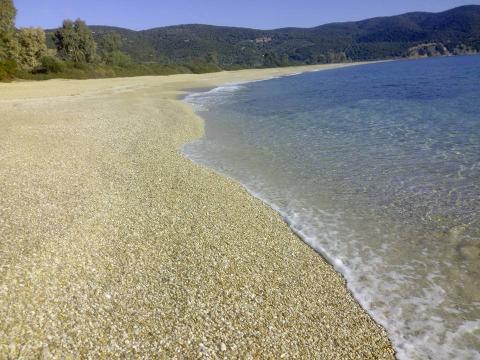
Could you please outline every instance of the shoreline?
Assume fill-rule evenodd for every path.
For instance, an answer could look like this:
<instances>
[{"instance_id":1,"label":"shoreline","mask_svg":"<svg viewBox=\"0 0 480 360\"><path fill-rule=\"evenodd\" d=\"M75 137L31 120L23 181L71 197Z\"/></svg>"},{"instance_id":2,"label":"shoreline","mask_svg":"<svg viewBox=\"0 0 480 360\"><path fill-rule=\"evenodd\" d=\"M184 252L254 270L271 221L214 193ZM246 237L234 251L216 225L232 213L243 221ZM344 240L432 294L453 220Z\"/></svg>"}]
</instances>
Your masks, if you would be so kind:
<instances>
[{"instance_id":1,"label":"shoreline","mask_svg":"<svg viewBox=\"0 0 480 360\"><path fill-rule=\"evenodd\" d=\"M33 357L43 353L57 357L75 354L87 356L144 356L158 354L168 357L183 356L271 356L337 358L394 358L394 351L385 331L359 306L346 287L344 279L317 253L295 235L277 212L245 191L241 185L183 157L180 149L182 145L203 135L203 121L179 97L185 89L204 88L239 80L246 81L294 72L337 67L314 66L289 69L248 70L226 73L133 78L8 84L0 86L0 106L6 115L0 122L1 168L0 210L3 218L0 250L2 295L0 302L0 355Z\"/></svg>"},{"instance_id":2,"label":"shoreline","mask_svg":"<svg viewBox=\"0 0 480 360\"><path fill-rule=\"evenodd\" d=\"M331 266L334 270L344 281L350 294L365 312L380 326L386 331L386 326L376 319L374 314L368 310L362 302L348 286L347 276L343 273L342 268L335 264L335 259L328 255L325 249L312 242L302 230L297 228L297 224L291 220L286 212L282 210L276 205L263 197L238 180L228 174L210 167L194 160L184 153L183 146L180 149L181 154L187 159L196 165L203 167L235 183L240 184L244 191L250 196L257 199L278 214L291 231L298 239L312 250L324 261ZM179 96L178 99L190 106L195 114L200 120L203 126L207 120L197 113L193 104L188 102L188 97L192 95L209 92L220 88L250 83L260 81L266 81L275 79L303 74L304 72L283 75L257 80L234 83L227 83L212 87L193 89L189 89L186 93ZM393 345L393 341L387 333L390 341ZM192 141L197 141L201 139L195 139ZM348 269L343 268L344 271Z\"/></svg>"}]
</instances>

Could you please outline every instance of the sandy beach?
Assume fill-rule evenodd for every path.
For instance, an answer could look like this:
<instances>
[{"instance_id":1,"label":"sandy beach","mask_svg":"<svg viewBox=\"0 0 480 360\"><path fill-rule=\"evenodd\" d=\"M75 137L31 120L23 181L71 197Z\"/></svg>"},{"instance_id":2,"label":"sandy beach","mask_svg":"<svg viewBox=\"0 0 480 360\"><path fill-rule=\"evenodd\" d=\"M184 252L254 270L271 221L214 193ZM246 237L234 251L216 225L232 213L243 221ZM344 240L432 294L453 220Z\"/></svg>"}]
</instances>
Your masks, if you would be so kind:
<instances>
[{"instance_id":1,"label":"sandy beach","mask_svg":"<svg viewBox=\"0 0 480 360\"><path fill-rule=\"evenodd\" d=\"M239 184L185 159L179 150L182 145L203 135L203 123L188 105L179 99L186 89L201 88L348 65L323 66L239 71L208 74L73 81L19 82L0 86L0 358L202 358L249 358L394 359L394 352L386 333L358 304L347 289L344 279L320 256L298 238L276 212L248 194Z\"/></svg>"}]
</instances>

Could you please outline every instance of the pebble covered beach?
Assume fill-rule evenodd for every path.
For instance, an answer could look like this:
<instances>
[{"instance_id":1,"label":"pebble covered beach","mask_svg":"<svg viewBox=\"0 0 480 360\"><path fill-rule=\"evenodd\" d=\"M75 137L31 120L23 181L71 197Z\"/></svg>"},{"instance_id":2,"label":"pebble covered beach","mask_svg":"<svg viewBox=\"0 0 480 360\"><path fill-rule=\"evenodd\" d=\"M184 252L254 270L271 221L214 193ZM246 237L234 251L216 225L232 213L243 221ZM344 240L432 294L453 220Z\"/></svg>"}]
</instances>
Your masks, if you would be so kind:
<instances>
[{"instance_id":1,"label":"pebble covered beach","mask_svg":"<svg viewBox=\"0 0 480 360\"><path fill-rule=\"evenodd\" d=\"M326 69L332 66L222 72L213 74L74 81L19 82L0 86L0 358L227 358L394 359L394 351L385 331L360 307L347 289L344 279L317 253L300 240L276 212L246 192L241 185L184 158L179 150L182 145L203 135L203 123L179 97L187 89L216 86L224 83L255 80L302 71Z\"/></svg>"}]
</instances>

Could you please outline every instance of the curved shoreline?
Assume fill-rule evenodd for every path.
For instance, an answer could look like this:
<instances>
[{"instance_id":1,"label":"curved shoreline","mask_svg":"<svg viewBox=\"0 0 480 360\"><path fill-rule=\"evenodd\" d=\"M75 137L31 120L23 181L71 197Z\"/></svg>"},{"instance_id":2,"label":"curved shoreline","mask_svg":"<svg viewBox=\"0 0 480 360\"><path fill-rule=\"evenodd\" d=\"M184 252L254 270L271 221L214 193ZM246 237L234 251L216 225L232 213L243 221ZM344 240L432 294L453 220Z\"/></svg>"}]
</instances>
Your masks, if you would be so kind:
<instances>
[{"instance_id":1,"label":"curved shoreline","mask_svg":"<svg viewBox=\"0 0 480 360\"><path fill-rule=\"evenodd\" d=\"M202 120L184 103L175 98L186 89L213 86L228 82L261 79L266 77L329 67L306 67L293 69L250 70L227 73L78 81L55 81L0 85L0 107L4 115L0 121L0 209L1 213L0 272L0 357L25 357L77 355L99 357L143 356L180 357L256 357L393 359L394 351L384 330L371 319L350 294L342 277L314 251L294 234L278 213L246 192L242 186L184 158L179 150L182 144L203 136Z\"/></svg>"},{"instance_id":2,"label":"curved shoreline","mask_svg":"<svg viewBox=\"0 0 480 360\"><path fill-rule=\"evenodd\" d=\"M348 285L347 275L343 274L342 266L336 266L335 259L330 256L327 251L311 239L297 227L303 225L300 223L296 223L289 218L288 214L273 203L269 201L240 181L225 173L195 160L191 158L181 149L182 155L196 165L204 167L214 172L220 176L228 179L236 183L240 184L244 191L254 198L259 200L275 212L279 214L285 223L297 238L308 246L336 271L338 275L342 277L350 294L366 313L379 325L386 331L386 325L374 318L375 314L367 309L364 303L357 297L352 289ZM187 101L190 95L200 94L229 86L244 84L260 81L266 81L289 76L301 75L304 72L299 72L292 74L284 75L258 80L235 83L229 83L203 89L194 89L180 96L179 99L188 104L199 118L203 127L206 120L194 110L194 104ZM347 269L343 266L344 271L352 271ZM392 339L389 335L389 340L393 343ZM195 139L192 141L197 141L201 139Z\"/></svg>"}]
</instances>

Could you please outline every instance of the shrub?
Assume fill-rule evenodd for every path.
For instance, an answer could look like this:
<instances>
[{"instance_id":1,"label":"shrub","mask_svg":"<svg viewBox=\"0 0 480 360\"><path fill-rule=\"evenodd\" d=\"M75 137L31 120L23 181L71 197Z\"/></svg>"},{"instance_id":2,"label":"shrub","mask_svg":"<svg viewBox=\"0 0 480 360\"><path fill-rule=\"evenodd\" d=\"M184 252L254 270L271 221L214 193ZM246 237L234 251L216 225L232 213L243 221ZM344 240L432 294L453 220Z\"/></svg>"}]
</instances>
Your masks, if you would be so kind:
<instances>
[{"instance_id":1,"label":"shrub","mask_svg":"<svg viewBox=\"0 0 480 360\"><path fill-rule=\"evenodd\" d=\"M73 68L76 69L86 71L90 69L90 68L89 64L82 62L75 62L67 61L68 66Z\"/></svg>"},{"instance_id":2,"label":"shrub","mask_svg":"<svg viewBox=\"0 0 480 360\"><path fill-rule=\"evenodd\" d=\"M58 73L62 72L65 68L65 64L60 60L55 57L49 56L43 56L41 60L41 65L37 72L46 73Z\"/></svg>"},{"instance_id":3,"label":"shrub","mask_svg":"<svg viewBox=\"0 0 480 360\"><path fill-rule=\"evenodd\" d=\"M13 79L17 69L17 65L15 61L11 60L6 60L8 61L1 61L0 64L0 81L7 81Z\"/></svg>"},{"instance_id":4,"label":"shrub","mask_svg":"<svg viewBox=\"0 0 480 360\"><path fill-rule=\"evenodd\" d=\"M106 53L104 56L104 60L107 65L117 66L122 67L127 67L131 65L132 61L130 57L126 54L120 51L111 51L113 52Z\"/></svg>"},{"instance_id":5,"label":"shrub","mask_svg":"<svg viewBox=\"0 0 480 360\"><path fill-rule=\"evenodd\" d=\"M43 29L39 28L22 28L17 32L16 37L17 45L13 57L20 68L30 71L40 66L42 57L46 56L48 52L45 33Z\"/></svg>"},{"instance_id":6,"label":"shrub","mask_svg":"<svg viewBox=\"0 0 480 360\"><path fill-rule=\"evenodd\" d=\"M209 73L221 71L221 69L218 65L210 63L200 62L202 61L195 61L186 65L190 70L193 73L198 74L205 73Z\"/></svg>"}]
</instances>

